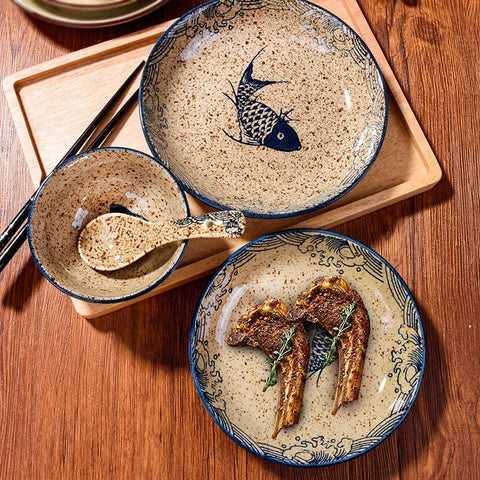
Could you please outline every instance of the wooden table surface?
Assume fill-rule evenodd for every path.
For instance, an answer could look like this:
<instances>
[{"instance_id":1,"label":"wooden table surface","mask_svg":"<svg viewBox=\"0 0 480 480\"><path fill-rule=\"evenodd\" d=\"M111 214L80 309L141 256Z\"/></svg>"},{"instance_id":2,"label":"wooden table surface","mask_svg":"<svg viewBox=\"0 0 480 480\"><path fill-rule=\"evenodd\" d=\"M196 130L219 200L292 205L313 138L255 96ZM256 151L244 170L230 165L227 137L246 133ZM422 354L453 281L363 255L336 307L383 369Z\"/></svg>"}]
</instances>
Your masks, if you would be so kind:
<instances>
[{"instance_id":1,"label":"wooden table surface","mask_svg":"<svg viewBox=\"0 0 480 480\"><path fill-rule=\"evenodd\" d=\"M384 442L360 458L333 467L310 469L283 467L259 458L236 445L214 424L197 395L188 364L188 333L196 304L207 277L99 319L87 321L75 312L69 299L40 276L25 245L0 276L0 439L0 479L114 478L227 479L237 478L352 479L471 479L480 478L480 377L477 366L479 335L480 152L479 1L391 0L358 0L428 138L445 174L433 190L335 228L373 247L396 268L408 284L418 304L423 319L427 348L425 376L417 400L401 426ZM1 77L48 59L177 17L197 4L199 0L175 0L145 18L120 26L88 30L57 27L31 18L9 1L1 0ZM1 92L0 225L1 231L34 190L4 97Z\"/></svg>"}]
</instances>

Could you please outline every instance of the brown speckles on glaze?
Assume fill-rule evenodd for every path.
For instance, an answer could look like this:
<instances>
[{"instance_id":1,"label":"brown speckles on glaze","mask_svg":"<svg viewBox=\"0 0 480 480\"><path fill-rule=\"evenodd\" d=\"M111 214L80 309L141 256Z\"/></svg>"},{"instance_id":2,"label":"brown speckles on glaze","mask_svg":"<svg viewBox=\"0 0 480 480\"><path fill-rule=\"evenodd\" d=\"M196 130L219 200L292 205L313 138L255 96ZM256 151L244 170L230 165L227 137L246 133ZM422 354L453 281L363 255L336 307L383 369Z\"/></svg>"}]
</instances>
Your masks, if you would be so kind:
<instances>
[{"instance_id":1,"label":"brown speckles on glaze","mask_svg":"<svg viewBox=\"0 0 480 480\"><path fill-rule=\"evenodd\" d=\"M167 105L164 118L169 127L161 132L166 138L151 140L168 160L174 173L189 180L200 195L222 205L260 213L279 213L303 210L327 201L338 194L340 185L351 173L352 157L356 139L361 137L373 103L364 71L357 65L351 55L344 55L330 47L329 42L333 34L319 23L315 26L325 30L315 36L306 24L289 10L259 9L244 12L232 22L233 28L220 29L213 41L191 58L186 59L184 54L199 38L177 37L175 47L162 61L157 84L144 87L161 92L159 102ZM229 81L236 88L247 66L263 47L264 51L254 61L253 74L255 79L283 81L258 90L259 100L277 112L293 110L291 117L299 121L291 122L301 141L300 151L284 152L265 147L249 146L234 141L224 133L224 129L238 137L237 107L223 93L233 94Z\"/></svg>"},{"instance_id":2,"label":"brown speckles on glaze","mask_svg":"<svg viewBox=\"0 0 480 480\"><path fill-rule=\"evenodd\" d=\"M245 219L242 213L237 211L221 211L202 215L158 223L122 213L110 213L99 216L86 225L81 232L78 241L78 250L83 260L93 268L102 271L115 271L133 263L153 250L169 243L192 238L235 238L243 234L245 226Z\"/></svg>"},{"instance_id":3,"label":"brown speckles on glaze","mask_svg":"<svg viewBox=\"0 0 480 480\"><path fill-rule=\"evenodd\" d=\"M142 291L165 275L175 264L183 250L183 245L178 242L159 248L134 264L116 272L98 272L89 267L80 257L77 247L79 229L71 226L79 207L88 212L82 222L82 227L99 214L108 213L111 202L120 204L152 221L158 222L185 217L186 209L182 196L176 184L164 169L150 158L131 151L120 149L102 149L81 156L67 165L50 179L43 189L34 208L31 224L31 235L35 253L46 272L68 291L87 298L98 299L119 299Z\"/></svg>"},{"instance_id":4,"label":"brown speckles on glaze","mask_svg":"<svg viewBox=\"0 0 480 480\"><path fill-rule=\"evenodd\" d=\"M256 244L251 250L251 258L244 252L244 258L250 258L249 262L241 262L239 268L233 268L234 262L227 269L229 282L222 282L223 274L219 274L217 288L201 302L203 306L209 306L202 316L202 334L198 339L207 341L209 358L215 358L216 374L222 377L221 394L217 397L211 392L219 404L225 399L225 413L230 421L258 443L278 447L295 445L320 436L336 444L346 439L345 448L349 447L349 439L361 439L383 420L391 416L398 393L397 374L391 352L403 348L395 342L402 340L399 328L403 321L403 312L393 295L388 282L369 273L364 249L345 242L340 245L332 243L327 232L323 241L316 241L314 231L307 231L300 245L294 239L296 234L287 234L281 244L266 241L264 250ZM268 298L281 298L287 306L292 307L298 294L309 286L314 278L339 274L360 294L370 315L371 330L359 400L342 407L334 416L330 415L337 384L337 362L323 370L320 376L313 374L306 381L302 411L298 425L280 432L276 440L269 438L274 419L278 392L275 386L262 393L262 381L268 374L268 367L265 363L265 355L257 349L245 347L241 350L227 346L218 341L217 326L221 319L231 327L246 313L255 302ZM213 296L223 289L231 292L243 286L249 286L240 298L235 297L234 307L226 308L233 293L225 295L219 308L215 310ZM228 310L228 322L223 318Z\"/></svg>"}]
</instances>

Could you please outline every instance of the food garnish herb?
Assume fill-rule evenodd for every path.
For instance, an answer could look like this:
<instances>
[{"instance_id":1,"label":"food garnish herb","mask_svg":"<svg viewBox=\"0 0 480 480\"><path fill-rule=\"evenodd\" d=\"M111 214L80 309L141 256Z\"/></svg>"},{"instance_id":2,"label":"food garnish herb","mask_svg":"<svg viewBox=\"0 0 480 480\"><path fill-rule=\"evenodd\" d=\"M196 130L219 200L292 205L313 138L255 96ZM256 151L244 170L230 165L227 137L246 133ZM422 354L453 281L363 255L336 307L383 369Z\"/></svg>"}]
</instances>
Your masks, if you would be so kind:
<instances>
[{"instance_id":1,"label":"food garnish herb","mask_svg":"<svg viewBox=\"0 0 480 480\"><path fill-rule=\"evenodd\" d=\"M352 303L344 308L343 314L340 315L341 321L340 325L333 327L333 331L335 331L335 336L326 335L332 342L329 350L325 357L322 368L324 368L332 363L335 359L336 345L342 336L348 329L352 327L352 323L349 319L353 313L355 309L355 302Z\"/></svg>"},{"instance_id":2,"label":"food garnish herb","mask_svg":"<svg viewBox=\"0 0 480 480\"><path fill-rule=\"evenodd\" d=\"M264 393L268 387L273 386L277 383L276 374L276 368L281 361L286 355L292 351L292 346L289 344L295 334L296 326L294 326L289 329L285 331L281 339L281 346L280 350L276 350L272 353L277 356L275 359L271 359L267 358L266 363L270 365L271 369L269 375L266 380L263 389Z\"/></svg>"}]
</instances>

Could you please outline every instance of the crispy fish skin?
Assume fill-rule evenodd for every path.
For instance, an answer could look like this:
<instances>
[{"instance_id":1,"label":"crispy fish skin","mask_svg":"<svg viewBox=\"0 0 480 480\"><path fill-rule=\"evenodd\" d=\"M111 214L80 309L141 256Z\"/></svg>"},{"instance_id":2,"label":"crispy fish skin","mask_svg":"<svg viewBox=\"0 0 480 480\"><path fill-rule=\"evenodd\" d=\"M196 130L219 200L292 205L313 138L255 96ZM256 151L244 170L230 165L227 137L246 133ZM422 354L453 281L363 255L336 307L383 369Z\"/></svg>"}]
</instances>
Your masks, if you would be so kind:
<instances>
[{"instance_id":1,"label":"crispy fish skin","mask_svg":"<svg viewBox=\"0 0 480 480\"><path fill-rule=\"evenodd\" d=\"M287 318L288 309L281 300L267 300L254 305L247 315L242 316L226 341L229 346L243 346L247 345L260 348L273 360L278 356L273 352L280 351L285 332L295 326L295 333L289 344L292 348L290 352L281 359L277 371L279 380L280 392L275 423L272 438L275 438L281 429L298 423L301 409L306 376L308 368L310 349L304 325L291 320Z\"/></svg>"},{"instance_id":2,"label":"crispy fish skin","mask_svg":"<svg viewBox=\"0 0 480 480\"><path fill-rule=\"evenodd\" d=\"M333 416L341 406L358 399L361 384L366 352L370 331L370 324L367 311L361 298L355 290L349 287L342 277L338 276L322 277L315 280L307 290L299 295L294 306L289 312L288 316L293 321L307 321L321 325L333 336L337 333L333 327L339 327L342 321L341 317L344 313L345 308L355 302L355 308L349 319L353 326L341 336L337 346L337 351L339 362L339 369L336 393L332 411Z\"/></svg>"}]
</instances>

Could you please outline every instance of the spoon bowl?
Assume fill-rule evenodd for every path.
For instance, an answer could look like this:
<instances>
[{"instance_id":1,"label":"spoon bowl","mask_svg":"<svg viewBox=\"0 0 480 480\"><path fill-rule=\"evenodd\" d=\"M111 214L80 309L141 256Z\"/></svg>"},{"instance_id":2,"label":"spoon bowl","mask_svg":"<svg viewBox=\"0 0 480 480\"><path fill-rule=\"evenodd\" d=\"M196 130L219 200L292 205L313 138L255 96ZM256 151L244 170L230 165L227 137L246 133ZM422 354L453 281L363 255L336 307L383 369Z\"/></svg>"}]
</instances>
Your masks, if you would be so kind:
<instances>
[{"instance_id":1,"label":"spoon bowl","mask_svg":"<svg viewBox=\"0 0 480 480\"><path fill-rule=\"evenodd\" d=\"M245 216L239 211L221 211L202 215L158 223L149 222L139 217L121 213L113 213L101 215L87 224L80 234L78 242L78 248L80 255L85 262L93 268L100 271L112 271L121 269L135 262L153 250L163 245L176 241L194 238L237 237L243 234L245 227Z\"/></svg>"}]
</instances>

